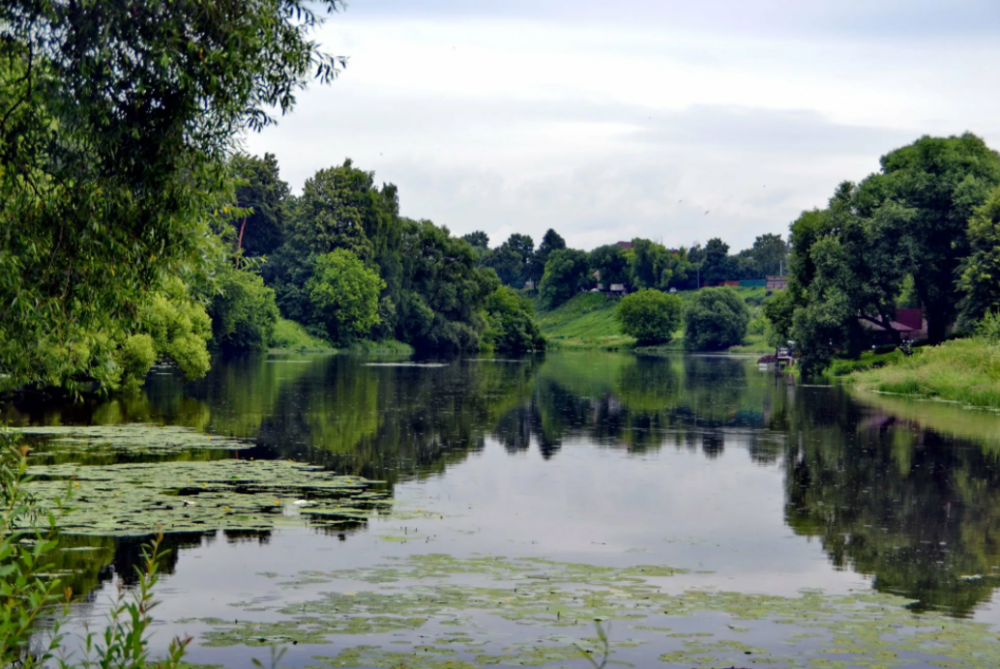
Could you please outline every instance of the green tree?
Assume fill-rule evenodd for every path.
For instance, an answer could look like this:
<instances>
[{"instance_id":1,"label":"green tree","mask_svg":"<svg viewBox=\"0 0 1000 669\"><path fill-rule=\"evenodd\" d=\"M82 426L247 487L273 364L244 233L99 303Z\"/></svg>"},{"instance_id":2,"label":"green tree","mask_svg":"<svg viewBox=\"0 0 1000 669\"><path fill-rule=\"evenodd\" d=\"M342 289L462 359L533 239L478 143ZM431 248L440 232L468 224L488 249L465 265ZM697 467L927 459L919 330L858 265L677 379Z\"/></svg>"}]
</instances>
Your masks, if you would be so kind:
<instances>
[{"instance_id":1,"label":"green tree","mask_svg":"<svg viewBox=\"0 0 1000 669\"><path fill-rule=\"evenodd\" d=\"M209 304L208 313L212 321L213 343L221 349L228 351L262 351L266 349L273 335L279 314L272 288L265 286L261 277L251 272L227 267L222 273L217 285L218 292Z\"/></svg>"},{"instance_id":2,"label":"green tree","mask_svg":"<svg viewBox=\"0 0 1000 669\"><path fill-rule=\"evenodd\" d=\"M703 351L721 350L742 343L750 318L749 310L744 302L733 289L725 287L719 288L705 288L698 292L685 311L685 346L688 350Z\"/></svg>"},{"instance_id":3,"label":"green tree","mask_svg":"<svg viewBox=\"0 0 1000 669\"><path fill-rule=\"evenodd\" d=\"M923 137L910 145L889 153L881 159L881 173L871 178L877 182L876 187L887 203L904 207L910 215L899 218L893 231L901 240L907 251L908 269L912 275L928 321L928 338L933 344L943 341L950 325L954 322L960 298L956 284L956 278L962 259L969 254L968 223L976 208L986 202L990 193L1000 182L1000 156L975 135L967 134L945 138Z\"/></svg>"},{"instance_id":4,"label":"green tree","mask_svg":"<svg viewBox=\"0 0 1000 669\"><path fill-rule=\"evenodd\" d=\"M771 325L770 332L769 344L773 346L783 346L791 339L794 322L795 300L790 290L780 290L765 300L762 307L764 316Z\"/></svg>"},{"instance_id":5,"label":"green tree","mask_svg":"<svg viewBox=\"0 0 1000 669\"><path fill-rule=\"evenodd\" d=\"M486 266L494 269L504 285L519 289L523 287L524 283L531 278L531 266L534 259L534 242L530 236L515 233L483 261Z\"/></svg>"},{"instance_id":6,"label":"green tree","mask_svg":"<svg viewBox=\"0 0 1000 669\"><path fill-rule=\"evenodd\" d=\"M967 324L979 321L986 313L1000 310L1000 187L994 189L985 204L976 209L969 222L968 233L970 252L962 263L959 287L963 294L961 306L962 315Z\"/></svg>"},{"instance_id":7,"label":"green tree","mask_svg":"<svg viewBox=\"0 0 1000 669\"><path fill-rule=\"evenodd\" d=\"M546 342L534 318L533 309L530 301L507 286L499 285L496 289L486 300L485 307L489 324L484 340L487 347L499 352L523 353L544 350Z\"/></svg>"},{"instance_id":8,"label":"green tree","mask_svg":"<svg viewBox=\"0 0 1000 669\"><path fill-rule=\"evenodd\" d=\"M199 3L94 1L77 3L13 0L0 4L0 230L0 370L13 384L58 383L80 375L101 376L123 340L136 331L141 306L161 275L177 274L198 266L215 203L229 197L223 159L238 132L258 130L272 122L271 109L291 110L296 93L314 75L326 82L335 76L338 61L322 53L309 35L321 18L297 0L235 4L224 11L208 11ZM98 355L76 356L71 351L98 335L109 342ZM337 0L321 3L328 11L339 7Z\"/></svg>"},{"instance_id":9,"label":"green tree","mask_svg":"<svg viewBox=\"0 0 1000 669\"><path fill-rule=\"evenodd\" d=\"M788 246L779 234L765 234L757 237L751 250L751 254L755 271L759 278L780 275L787 264Z\"/></svg>"},{"instance_id":10,"label":"green tree","mask_svg":"<svg viewBox=\"0 0 1000 669\"><path fill-rule=\"evenodd\" d=\"M553 229L549 229L545 234L531 261L530 278L538 285L544 274L545 267L549 258L554 251L561 250L566 248L565 240L557 233Z\"/></svg>"},{"instance_id":11,"label":"green tree","mask_svg":"<svg viewBox=\"0 0 1000 669\"><path fill-rule=\"evenodd\" d=\"M380 321L378 313L379 294L385 284L375 271L367 268L357 256L345 249L338 249L317 258L314 274L306 283L306 291L311 303L316 323L325 327L332 341L339 344L348 344L367 335Z\"/></svg>"},{"instance_id":12,"label":"green tree","mask_svg":"<svg viewBox=\"0 0 1000 669\"><path fill-rule=\"evenodd\" d=\"M670 252L662 246L651 241L637 238L633 240L633 248L626 253L629 265L629 282L634 289L650 288L661 289L666 289L672 276Z\"/></svg>"},{"instance_id":13,"label":"green tree","mask_svg":"<svg viewBox=\"0 0 1000 669\"><path fill-rule=\"evenodd\" d=\"M589 267L592 273L597 272L599 276L599 281L607 286L613 283L625 284L629 282L629 262L624 250L616 244L611 244L595 248L589 255Z\"/></svg>"},{"instance_id":14,"label":"green tree","mask_svg":"<svg viewBox=\"0 0 1000 669\"><path fill-rule=\"evenodd\" d=\"M489 249L489 238L486 232L480 231L476 231L463 235L462 239L468 243L474 248Z\"/></svg>"},{"instance_id":15,"label":"green tree","mask_svg":"<svg viewBox=\"0 0 1000 669\"><path fill-rule=\"evenodd\" d=\"M624 297L616 307L615 320L619 323L622 333L634 337L639 345L654 345L667 343L671 341L675 332L681 324L682 304L680 297L664 293L654 289L644 289Z\"/></svg>"},{"instance_id":16,"label":"green tree","mask_svg":"<svg viewBox=\"0 0 1000 669\"><path fill-rule=\"evenodd\" d=\"M171 361L180 369L187 381L203 377L210 369L210 359L208 351L208 342L212 335L212 322L202 304L191 296L187 287L180 279L173 277L165 281L160 291L153 294L151 298L141 309L139 330L151 337L157 357Z\"/></svg>"},{"instance_id":17,"label":"green tree","mask_svg":"<svg viewBox=\"0 0 1000 669\"><path fill-rule=\"evenodd\" d=\"M702 285L716 285L730 278L735 271L734 261L729 255L729 246L719 238L714 238L709 240L705 247L703 259L701 266L701 279Z\"/></svg>"},{"instance_id":18,"label":"green tree","mask_svg":"<svg viewBox=\"0 0 1000 669\"><path fill-rule=\"evenodd\" d=\"M588 258L585 252L572 249L556 250L551 254L539 287L539 291L542 302L548 309L554 309L574 296L580 289L588 284Z\"/></svg>"},{"instance_id":19,"label":"green tree","mask_svg":"<svg viewBox=\"0 0 1000 669\"><path fill-rule=\"evenodd\" d=\"M230 159L229 167L238 180L235 196L237 206L251 211L247 215L232 219L231 223L236 234L236 247L249 257L263 256L273 253L284 242L284 215L290 192L288 184L280 179L276 156L267 152L263 158L239 154Z\"/></svg>"}]
</instances>

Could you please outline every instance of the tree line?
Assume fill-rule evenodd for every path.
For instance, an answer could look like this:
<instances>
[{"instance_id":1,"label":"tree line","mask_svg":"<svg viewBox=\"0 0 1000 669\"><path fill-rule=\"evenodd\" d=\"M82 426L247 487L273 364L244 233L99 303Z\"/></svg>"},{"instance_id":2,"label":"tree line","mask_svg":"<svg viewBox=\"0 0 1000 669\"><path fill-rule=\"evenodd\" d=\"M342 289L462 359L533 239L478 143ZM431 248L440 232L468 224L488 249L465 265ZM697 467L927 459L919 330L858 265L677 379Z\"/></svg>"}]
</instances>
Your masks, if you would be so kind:
<instances>
[{"instance_id":1,"label":"tree line","mask_svg":"<svg viewBox=\"0 0 1000 669\"><path fill-rule=\"evenodd\" d=\"M927 324L927 342L936 345L955 332L968 331L988 313L1000 309L1000 156L975 135L968 133L945 138L925 137L881 157L880 170L858 183L844 182L838 186L825 208L806 211L791 224L790 288L767 303L764 309L780 339L793 339L802 353L801 363L806 374L825 368L835 355L857 357L872 341L864 322L882 327L897 345L903 343L904 333L893 324L897 307L921 308Z\"/></svg>"}]
</instances>

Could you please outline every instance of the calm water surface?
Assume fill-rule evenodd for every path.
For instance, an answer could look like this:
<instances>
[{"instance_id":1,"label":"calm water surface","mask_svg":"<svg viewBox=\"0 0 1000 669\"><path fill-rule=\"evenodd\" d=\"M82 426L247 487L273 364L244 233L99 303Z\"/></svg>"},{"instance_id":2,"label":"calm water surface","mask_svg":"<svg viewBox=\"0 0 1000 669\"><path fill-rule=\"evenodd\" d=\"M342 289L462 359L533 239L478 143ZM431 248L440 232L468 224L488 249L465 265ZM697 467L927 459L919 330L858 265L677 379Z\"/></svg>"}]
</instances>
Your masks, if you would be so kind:
<instances>
[{"instance_id":1,"label":"calm water surface","mask_svg":"<svg viewBox=\"0 0 1000 669\"><path fill-rule=\"evenodd\" d=\"M876 591L904 596L900 606L996 624L1000 611L993 603L1000 560L1000 418L940 404L853 397L839 388L800 385L742 358L679 356L653 358L622 354L558 352L526 360L458 360L439 367L401 366L348 357L259 357L219 362L205 380L185 385L168 368L156 372L139 398L76 404L5 406L3 417L15 424L92 424L163 422L256 441L253 457L289 458L388 482L396 509L351 532L324 532L293 524L268 533L216 533L167 537L173 551L160 589L158 648L174 633L199 633L206 617L233 621L254 607L308 601L323 592L372 589L343 579L290 587L281 583L299 574L402 564L415 555L446 555L460 560L486 555L616 567L668 565L688 572L656 581L665 591L679 593L698 588L797 597L803 588L841 594ZM72 545L97 545L73 583L88 596L75 608L76 620L100 619L117 577L130 580L141 540L75 538ZM397 645L403 651L438 632L435 619L415 631L337 636L334 650L314 644L294 645L282 664L305 667L320 650L329 656L352 644ZM198 641L191 660L241 666L267 654L252 646L203 647ZM477 616L474 625L501 647L522 635L511 622ZM646 639L641 649L618 649L615 656L643 666L664 652L664 644ZM637 636L622 623L613 635Z\"/></svg>"}]
</instances>

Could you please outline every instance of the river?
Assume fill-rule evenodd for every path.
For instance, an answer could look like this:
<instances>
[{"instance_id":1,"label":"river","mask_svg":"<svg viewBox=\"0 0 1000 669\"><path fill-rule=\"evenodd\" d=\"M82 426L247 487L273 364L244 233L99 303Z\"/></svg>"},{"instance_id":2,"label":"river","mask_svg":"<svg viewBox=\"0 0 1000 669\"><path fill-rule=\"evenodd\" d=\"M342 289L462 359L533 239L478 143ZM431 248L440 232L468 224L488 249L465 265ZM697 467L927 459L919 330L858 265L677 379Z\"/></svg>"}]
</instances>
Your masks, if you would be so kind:
<instances>
[{"instance_id":1,"label":"river","mask_svg":"<svg viewBox=\"0 0 1000 669\"><path fill-rule=\"evenodd\" d=\"M556 352L527 359L465 359L430 364L339 356L272 355L218 361L206 379L186 384L169 368L156 368L141 395L130 398L7 405L1 416L14 426L149 424L183 426L195 433L253 442L249 449L205 455L195 448L157 455L61 451L53 458L83 468L128 463L228 458L303 462L376 481L387 502L362 521L324 526L285 512L273 529L170 533L152 648L159 652L173 635L191 634L190 661L244 668L255 657L268 664L272 647L285 650L280 665L292 667L369 667L590 666L606 652L595 625L607 636L610 659L639 666L883 666L995 666L999 616L994 593L1000 579L1000 416L942 404L853 396L843 388L805 385L744 358L716 356L637 357L629 354ZM131 585L143 537L67 537L74 592L71 629L100 625L119 579Z\"/></svg>"}]
</instances>

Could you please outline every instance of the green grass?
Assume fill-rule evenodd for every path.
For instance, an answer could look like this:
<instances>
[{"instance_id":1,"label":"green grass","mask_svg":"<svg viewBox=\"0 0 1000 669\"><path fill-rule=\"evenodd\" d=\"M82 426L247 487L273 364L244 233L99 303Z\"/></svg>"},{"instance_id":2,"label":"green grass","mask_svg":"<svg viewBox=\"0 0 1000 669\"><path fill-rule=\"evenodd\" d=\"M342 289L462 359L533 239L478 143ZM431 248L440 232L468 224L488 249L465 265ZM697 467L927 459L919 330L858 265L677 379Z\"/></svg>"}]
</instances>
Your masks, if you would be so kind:
<instances>
[{"instance_id":1,"label":"green grass","mask_svg":"<svg viewBox=\"0 0 1000 669\"><path fill-rule=\"evenodd\" d=\"M377 342L373 341L364 340L352 344L347 350L352 353L384 355L387 354L397 356L396 355L408 357L413 355L414 351L413 347L405 343L394 340L386 340Z\"/></svg>"},{"instance_id":2,"label":"green grass","mask_svg":"<svg viewBox=\"0 0 1000 669\"><path fill-rule=\"evenodd\" d=\"M327 341L314 336L308 332L304 326L296 322L279 317L270 345L270 349L303 352L334 351L334 347Z\"/></svg>"},{"instance_id":3,"label":"green grass","mask_svg":"<svg viewBox=\"0 0 1000 669\"><path fill-rule=\"evenodd\" d=\"M902 361L905 357L897 350L885 353L878 353L864 352L858 360L844 359L835 359L824 372L824 376L831 378L845 377L854 373L881 368Z\"/></svg>"},{"instance_id":4,"label":"green grass","mask_svg":"<svg viewBox=\"0 0 1000 669\"><path fill-rule=\"evenodd\" d=\"M615 350L636 347L634 338L621 334L613 316L618 300L598 293L585 293L576 296L554 310L544 311L536 301L537 320L543 334L548 339L550 347L566 349L592 349ZM758 354L771 352L760 335L748 335L743 345L731 348L731 353ZM766 296L766 290L762 288L733 288L751 307L751 311ZM642 347L641 351L683 351L683 326L674 334L674 338L669 344L653 347ZM697 291L684 291L677 293L685 305L693 299Z\"/></svg>"},{"instance_id":5,"label":"green grass","mask_svg":"<svg viewBox=\"0 0 1000 669\"><path fill-rule=\"evenodd\" d=\"M1000 410L1000 344L979 337L945 342L938 346L919 349L910 357L888 358L882 367L852 373L849 378L859 389L885 393L890 393L958 402L967 406Z\"/></svg>"}]
</instances>

